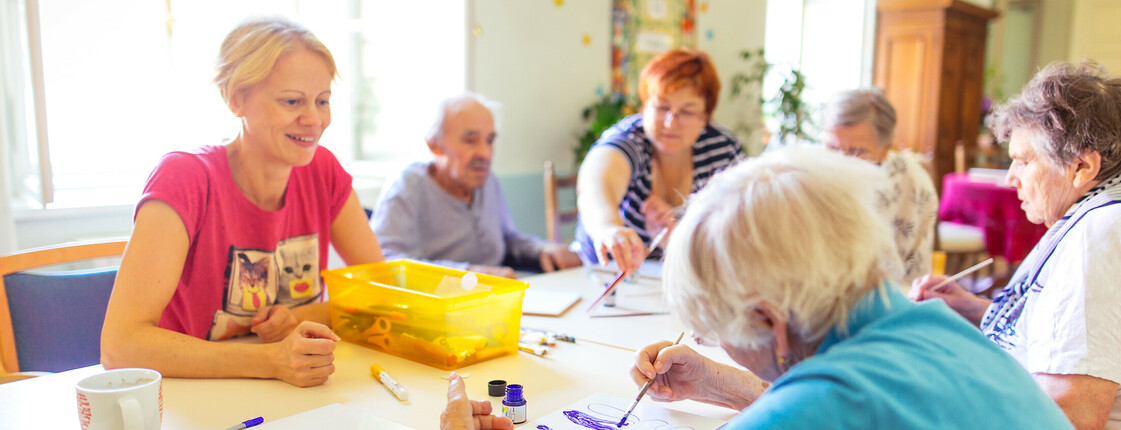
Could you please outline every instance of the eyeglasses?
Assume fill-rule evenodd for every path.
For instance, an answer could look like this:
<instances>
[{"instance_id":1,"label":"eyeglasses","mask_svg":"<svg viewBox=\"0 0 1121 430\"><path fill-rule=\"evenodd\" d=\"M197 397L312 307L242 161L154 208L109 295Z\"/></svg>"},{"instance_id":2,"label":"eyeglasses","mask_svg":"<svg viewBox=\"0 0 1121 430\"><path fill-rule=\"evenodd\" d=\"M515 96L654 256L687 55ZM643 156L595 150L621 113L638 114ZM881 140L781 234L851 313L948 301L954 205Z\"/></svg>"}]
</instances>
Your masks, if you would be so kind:
<instances>
[{"instance_id":1,"label":"eyeglasses","mask_svg":"<svg viewBox=\"0 0 1121 430\"><path fill-rule=\"evenodd\" d=\"M695 125L701 122L705 119L705 113L688 110L672 110L669 106L659 105L652 103L647 103L646 108L648 113L652 112L658 121L670 121L675 120L684 125Z\"/></svg>"}]
</instances>

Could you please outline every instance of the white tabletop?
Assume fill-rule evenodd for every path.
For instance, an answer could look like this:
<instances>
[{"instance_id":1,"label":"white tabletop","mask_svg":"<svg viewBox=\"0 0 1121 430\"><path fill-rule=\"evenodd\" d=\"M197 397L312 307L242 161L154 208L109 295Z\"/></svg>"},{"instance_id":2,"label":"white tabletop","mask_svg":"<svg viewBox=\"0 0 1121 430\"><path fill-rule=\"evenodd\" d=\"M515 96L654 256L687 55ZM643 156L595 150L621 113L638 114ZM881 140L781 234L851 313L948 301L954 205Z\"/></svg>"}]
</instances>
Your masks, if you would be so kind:
<instances>
[{"instance_id":1,"label":"white tabletop","mask_svg":"<svg viewBox=\"0 0 1121 430\"><path fill-rule=\"evenodd\" d=\"M261 415L267 422L339 402L404 425L420 429L438 428L439 416L446 402L447 372L347 342L339 342L335 354L336 371L325 385L301 389L277 380L164 378L163 385L164 406L163 429L222 429ZM520 353L457 369L467 376L468 395L475 400L489 399L498 407L500 399L487 397L487 382L496 378L525 385L529 422L597 392L627 398L638 394L627 373L634 357L630 351L579 341L585 339L636 349L652 342L675 338L683 329L683 325L670 315L589 318L583 309L612 276L582 268L524 278L531 288L584 291L584 298L559 318L523 316L522 326L558 331L577 337L577 344L560 343L543 357ZM77 381L102 370L101 366L93 366L0 385L0 428L75 428L78 424L74 386ZM369 366L377 362L410 393L410 401L401 402L369 375ZM710 417L729 419L736 411L693 402L679 402L665 406ZM704 354L727 363L727 356L719 349L700 347ZM627 300L623 288L619 301ZM640 278L639 283L658 281Z\"/></svg>"}]
</instances>

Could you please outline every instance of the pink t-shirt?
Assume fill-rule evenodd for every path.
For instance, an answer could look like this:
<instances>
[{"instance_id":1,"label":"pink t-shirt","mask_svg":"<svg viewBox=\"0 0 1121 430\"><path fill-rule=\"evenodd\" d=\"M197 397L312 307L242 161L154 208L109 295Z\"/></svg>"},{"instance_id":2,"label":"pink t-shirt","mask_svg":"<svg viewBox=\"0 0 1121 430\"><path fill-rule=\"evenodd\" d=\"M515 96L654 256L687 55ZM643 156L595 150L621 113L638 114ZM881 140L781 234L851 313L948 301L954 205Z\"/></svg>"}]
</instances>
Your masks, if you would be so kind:
<instances>
[{"instance_id":1,"label":"pink t-shirt","mask_svg":"<svg viewBox=\"0 0 1121 430\"><path fill-rule=\"evenodd\" d=\"M320 268L326 267L331 224L352 192L352 179L327 148L318 147L310 164L292 169L285 197L284 207L276 211L263 210L247 199L234 182L225 146L206 146L191 152L175 152L165 155L150 176L137 209L150 199L162 200L176 211L186 227L190 245L177 288L160 319L160 327L205 339L218 340L248 333L252 317L260 307L273 304L296 306L322 300L324 287L319 274Z\"/></svg>"}]
</instances>

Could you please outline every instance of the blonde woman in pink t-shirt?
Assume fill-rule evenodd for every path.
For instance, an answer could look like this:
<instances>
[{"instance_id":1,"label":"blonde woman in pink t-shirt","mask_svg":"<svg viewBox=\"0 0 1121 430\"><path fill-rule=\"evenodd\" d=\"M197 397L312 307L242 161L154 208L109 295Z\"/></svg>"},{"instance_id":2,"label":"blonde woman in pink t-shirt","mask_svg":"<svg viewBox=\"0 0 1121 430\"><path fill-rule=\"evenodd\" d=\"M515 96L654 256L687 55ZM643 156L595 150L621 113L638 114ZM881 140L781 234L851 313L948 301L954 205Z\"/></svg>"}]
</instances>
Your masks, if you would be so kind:
<instances>
[{"instance_id":1,"label":"blonde woman in pink t-shirt","mask_svg":"<svg viewBox=\"0 0 1121 430\"><path fill-rule=\"evenodd\" d=\"M318 140L330 122L329 98L336 68L329 50L303 26L278 18L250 20L233 29L221 46L216 83L229 109L242 121L239 136L223 145L167 154L152 173L134 216L134 230L125 252L109 304L102 336L102 363L106 368L143 367L155 369L170 377L240 377L280 379L299 387L323 384L333 371L334 334L330 331L323 284L317 272L326 266L328 246L333 245L347 265L383 261L382 252L353 190L350 177ZM260 344L211 342L244 334L257 334Z\"/></svg>"}]
</instances>

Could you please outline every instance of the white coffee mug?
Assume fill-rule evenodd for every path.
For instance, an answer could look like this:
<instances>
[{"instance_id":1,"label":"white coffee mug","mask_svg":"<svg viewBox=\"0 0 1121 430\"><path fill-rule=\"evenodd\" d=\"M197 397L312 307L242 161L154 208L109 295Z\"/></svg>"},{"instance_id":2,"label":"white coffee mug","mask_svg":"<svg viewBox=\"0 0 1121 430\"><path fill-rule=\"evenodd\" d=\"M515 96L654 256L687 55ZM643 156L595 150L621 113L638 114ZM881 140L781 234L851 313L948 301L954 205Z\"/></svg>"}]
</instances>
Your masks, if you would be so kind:
<instances>
[{"instance_id":1,"label":"white coffee mug","mask_svg":"<svg viewBox=\"0 0 1121 430\"><path fill-rule=\"evenodd\" d=\"M163 406L162 391L162 376L158 371L140 368L125 368L107 371L81 380L76 386L78 413L82 430L122 429L127 430L157 430L161 427Z\"/></svg>"}]
</instances>

